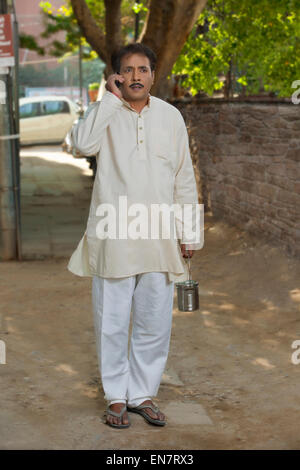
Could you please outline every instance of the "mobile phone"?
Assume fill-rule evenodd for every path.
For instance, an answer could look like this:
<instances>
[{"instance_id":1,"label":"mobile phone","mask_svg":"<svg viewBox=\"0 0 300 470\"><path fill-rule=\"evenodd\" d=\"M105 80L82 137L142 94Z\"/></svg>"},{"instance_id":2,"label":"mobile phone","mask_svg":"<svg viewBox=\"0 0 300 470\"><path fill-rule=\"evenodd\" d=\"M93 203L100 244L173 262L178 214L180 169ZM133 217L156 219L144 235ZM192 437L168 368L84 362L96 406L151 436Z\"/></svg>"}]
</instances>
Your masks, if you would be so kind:
<instances>
[{"instance_id":1,"label":"mobile phone","mask_svg":"<svg viewBox=\"0 0 300 470\"><path fill-rule=\"evenodd\" d=\"M115 80L115 83L118 88L122 87L121 86L121 82L120 82L117 80Z\"/></svg>"}]
</instances>

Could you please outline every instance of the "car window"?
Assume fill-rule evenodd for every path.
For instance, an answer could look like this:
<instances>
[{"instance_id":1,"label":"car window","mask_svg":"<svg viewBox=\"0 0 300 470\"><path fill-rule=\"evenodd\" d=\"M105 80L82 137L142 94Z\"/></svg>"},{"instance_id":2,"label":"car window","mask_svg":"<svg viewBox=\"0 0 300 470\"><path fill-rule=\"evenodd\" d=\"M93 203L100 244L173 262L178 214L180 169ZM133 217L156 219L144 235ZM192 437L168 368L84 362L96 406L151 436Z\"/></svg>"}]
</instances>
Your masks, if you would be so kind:
<instances>
[{"instance_id":1,"label":"car window","mask_svg":"<svg viewBox=\"0 0 300 470\"><path fill-rule=\"evenodd\" d=\"M64 101L62 102L63 104L62 108L61 113L70 113L70 107L68 102Z\"/></svg>"},{"instance_id":2,"label":"car window","mask_svg":"<svg viewBox=\"0 0 300 470\"><path fill-rule=\"evenodd\" d=\"M42 109L42 113L43 115L47 115L63 113L70 113L70 111L69 104L65 101L46 101L41 103Z\"/></svg>"},{"instance_id":3,"label":"car window","mask_svg":"<svg viewBox=\"0 0 300 470\"><path fill-rule=\"evenodd\" d=\"M30 103L24 104L21 106L20 107L20 118L28 118L35 117L40 115L39 108L39 103L37 102L33 102L35 103Z\"/></svg>"}]
</instances>

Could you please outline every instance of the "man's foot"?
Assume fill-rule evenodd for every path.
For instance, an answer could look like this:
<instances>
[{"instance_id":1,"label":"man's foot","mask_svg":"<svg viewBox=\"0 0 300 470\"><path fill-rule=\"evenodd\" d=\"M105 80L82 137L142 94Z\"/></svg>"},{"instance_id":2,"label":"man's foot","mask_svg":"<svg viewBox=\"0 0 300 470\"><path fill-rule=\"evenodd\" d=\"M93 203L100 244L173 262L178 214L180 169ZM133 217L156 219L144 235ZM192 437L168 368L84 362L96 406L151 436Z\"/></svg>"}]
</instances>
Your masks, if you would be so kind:
<instances>
[{"instance_id":1,"label":"man's foot","mask_svg":"<svg viewBox=\"0 0 300 470\"><path fill-rule=\"evenodd\" d=\"M123 417L117 417L107 413L106 420L107 424L109 424L113 426L125 425L129 425L129 421L127 412L126 410L122 416ZM119 413L121 412L124 407L126 407L126 404L122 403L115 403L111 405L110 404L109 408L112 412Z\"/></svg>"},{"instance_id":2,"label":"man's foot","mask_svg":"<svg viewBox=\"0 0 300 470\"><path fill-rule=\"evenodd\" d=\"M145 400L145 401L141 403L138 407L132 407L128 406L128 410L142 415L146 420L152 424L160 425L162 426L166 424L165 415L155 406L151 400ZM149 405L149 407L146 406Z\"/></svg>"},{"instance_id":3,"label":"man's foot","mask_svg":"<svg viewBox=\"0 0 300 470\"><path fill-rule=\"evenodd\" d=\"M159 411L158 413L154 413L151 409L152 408L144 408L143 411L147 413L152 419L157 419L161 421L165 421L165 415ZM147 400L143 402L139 405L145 405L149 404L150 405L155 406L151 400Z\"/></svg>"}]
</instances>

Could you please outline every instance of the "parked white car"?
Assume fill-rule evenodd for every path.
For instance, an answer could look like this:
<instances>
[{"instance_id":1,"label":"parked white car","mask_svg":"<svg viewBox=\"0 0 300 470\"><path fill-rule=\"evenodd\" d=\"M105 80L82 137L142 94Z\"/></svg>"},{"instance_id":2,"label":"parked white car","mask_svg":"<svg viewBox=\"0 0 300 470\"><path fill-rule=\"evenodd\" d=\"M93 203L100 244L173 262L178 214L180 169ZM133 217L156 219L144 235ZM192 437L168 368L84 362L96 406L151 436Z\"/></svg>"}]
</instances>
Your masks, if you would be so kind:
<instances>
[{"instance_id":1,"label":"parked white car","mask_svg":"<svg viewBox=\"0 0 300 470\"><path fill-rule=\"evenodd\" d=\"M52 143L61 143L72 126L74 122L78 117L77 105L68 98L64 96L55 96L44 96L21 98L19 102L20 118L20 139L21 145Z\"/></svg>"}]
</instances>

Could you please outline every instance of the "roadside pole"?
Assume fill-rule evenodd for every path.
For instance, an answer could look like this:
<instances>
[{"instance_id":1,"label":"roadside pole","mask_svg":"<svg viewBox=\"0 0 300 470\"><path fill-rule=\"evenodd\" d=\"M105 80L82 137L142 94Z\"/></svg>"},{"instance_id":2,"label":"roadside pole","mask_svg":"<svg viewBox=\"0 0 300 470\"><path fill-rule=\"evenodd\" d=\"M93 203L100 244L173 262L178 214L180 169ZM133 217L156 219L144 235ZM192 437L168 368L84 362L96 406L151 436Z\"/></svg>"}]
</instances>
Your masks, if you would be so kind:
<instances>
[{"instance_id":1,"label":"roadside pole","mask_svg":"<svg viewBox=\"0 0 300 470\"><path fill-rule=\"evenodd\" d=\"M16 75L14 67L14 51L10 57L5 48L8 43L13 43L16 51L17 45L11 36L10 40L0 41L0 257L2 260L21 259L20 205L20 187L19 164L18 93L16 82ZM5 14L13 12L13 0L0 0L0 19L3 28ZM14 39L16 39L16 19L15 17L13 27ZM5 20L7 28L7 15Z\"/></svg>"},{"instance_id":2,"label":"roadside pole","mask_svg":"<svg viewBox=\"0 0 300 470\"><path fill-rule=\"evenodd\" d=\"M82 65L82 45L80 41L79 46L79 84L79 91L81 107L82 107L83 103L83 84ZM79 42L81 39L82 38L79 38Z\"/></svg>"}]
</instances>

